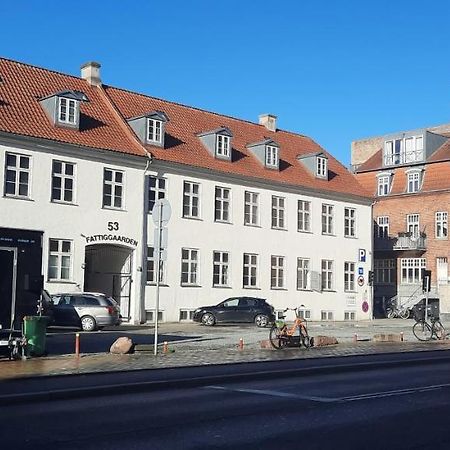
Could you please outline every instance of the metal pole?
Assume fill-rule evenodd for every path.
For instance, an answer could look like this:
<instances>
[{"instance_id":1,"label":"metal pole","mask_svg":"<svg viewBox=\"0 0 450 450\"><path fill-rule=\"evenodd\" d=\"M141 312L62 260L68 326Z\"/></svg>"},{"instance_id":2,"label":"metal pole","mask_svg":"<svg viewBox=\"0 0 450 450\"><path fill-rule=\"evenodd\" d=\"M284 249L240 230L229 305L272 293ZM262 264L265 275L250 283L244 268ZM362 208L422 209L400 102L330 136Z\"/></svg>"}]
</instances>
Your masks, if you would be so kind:
<instances>
[{"instance_id":1,"label":"metal pole","mask_svg":"<svg viewBox=\"0 0 450 450\"><path fill-rule=\"evenodd\" d=\"M156 245L157 249L156 268L155 267L156 277L156 293L155 316L155 323L154 346L154 355L157 355L158 349L158 327L159 305L160 283L160 271L161 249L161 242L162 220L162 213L163 205L161 202L159 205L158 230L158 237Z\"/></svg>"},{"instance_id":2,"label":"metal pole","mask_svg":"<svg viewBox=\"0 0 450 450\"><path fill-rule=\"evenodd\" d=\"M427 275L426 278L426 285L425 310L425 322L427 322L428 318L428 306L429 292L428 287L430 282L431 285L431 281Z\"/></svg>"}]
</instances>

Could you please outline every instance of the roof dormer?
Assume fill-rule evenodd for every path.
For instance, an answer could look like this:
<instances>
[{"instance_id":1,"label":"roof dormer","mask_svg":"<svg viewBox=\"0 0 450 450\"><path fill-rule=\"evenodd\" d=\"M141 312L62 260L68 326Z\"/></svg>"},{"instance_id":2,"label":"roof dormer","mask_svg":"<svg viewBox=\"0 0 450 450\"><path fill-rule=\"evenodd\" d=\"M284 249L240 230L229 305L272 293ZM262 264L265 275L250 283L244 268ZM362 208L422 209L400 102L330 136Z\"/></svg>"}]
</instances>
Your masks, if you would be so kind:
<instances>
[{"instance_id":1,"label":"roof dormer","mask_svg":"<svg viewBox=\"0 0 450 450\"><path fill-rule=\"evenodd\" d=\"M203 144L209 152L216 158L231 161L232 157L232 144L231 144L233 135L230 130L226 127L221 127L210 131L204 132L197 134Z\"/></svg>"},{"instance_id":2,"label":"roof dormer","mask_svg":"<svg viewBox=\"0 0 450 450\"><path fill-rule=\"evenodd\" d=\"M279 170L279 162L280 148L279 144L271 139L265 139L265 140L258 142L250 144L246 146L256 157L264 166L270 169Z\"/></svg>"},{"instance_id":3,"label":"roof dormer","mask_svg":"<svg viewBox=\"0 0 450 450\"><path fill-rule=\"evenodd\" d=\"M163 112L159 111L152 111L148 113L137 117L135 117L127 120L129 124L143 144L148 144L158 146L164 148L165 136L165 128L166 124L169 120L167 115Z\"/></svg>"},{"instance_id":4,"label":"roof dormer","mask_svg":"<svg viewBox=\"0 0 450 450\"><path fill-rule=\"evenodd\" d=\"M62 91L40 99L40 102L46 113L54 125L64 127L79 129L80 123L80 103L83 101L89 101L85 94L79 91L69 90L65 91Z\"/></svg>"},{"instance_id":5,"label":"roof dormer","mask_svg":"<svg viewBox=\"0 0 450 450\"><path fill-rule=\"evenodd\" d=\"M328 180L328 156L323 152L318 152L302 155L298 155L297 159L304 164L311 174L317 178Z\"/></svg>"}]
</instances>

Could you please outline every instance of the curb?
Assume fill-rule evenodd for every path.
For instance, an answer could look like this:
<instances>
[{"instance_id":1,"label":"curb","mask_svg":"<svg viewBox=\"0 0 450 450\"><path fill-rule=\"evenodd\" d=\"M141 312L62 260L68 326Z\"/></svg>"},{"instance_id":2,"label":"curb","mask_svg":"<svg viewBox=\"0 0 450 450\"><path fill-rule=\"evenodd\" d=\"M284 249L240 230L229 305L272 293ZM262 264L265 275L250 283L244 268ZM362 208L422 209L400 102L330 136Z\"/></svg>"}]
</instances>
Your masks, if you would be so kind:
<instances>
[{"instance_id":1,"label":"curb","mask_svg":"<svg viewBox=\"0 0 450 450\"><path fill-rule=\"evenodd\" d=\"M216 383L228 383L252 380L262 380L270 378L286 378L296 375L311 376L309 375L343 373L351 371L362 371L380 368L386 369L421 364L438 364L450 362L450 354L446 356L424 357L415 357L402 360L383 360L351 363L316 365L308 367L301 367L282 369L272 369L252 371L241 373L225 373L192 377L182 377L170 379L114 384L42 391L38 391L20 394L10 394L0 396L0 406L36 402L75 399L113 395L122 395L166 389L194 387L198 387ZM213 368L222 368L226 366L230 367L230 364L213 366ZM394 353L377 355L383 357L395 355ZM375 355L358 355L362 359ZM263 364L267 362L254 362L255 365ZM328 362L330 358L324 358L323 362ZM277 361L278 365L284 361Z\"/></svg>"}]
</instances>

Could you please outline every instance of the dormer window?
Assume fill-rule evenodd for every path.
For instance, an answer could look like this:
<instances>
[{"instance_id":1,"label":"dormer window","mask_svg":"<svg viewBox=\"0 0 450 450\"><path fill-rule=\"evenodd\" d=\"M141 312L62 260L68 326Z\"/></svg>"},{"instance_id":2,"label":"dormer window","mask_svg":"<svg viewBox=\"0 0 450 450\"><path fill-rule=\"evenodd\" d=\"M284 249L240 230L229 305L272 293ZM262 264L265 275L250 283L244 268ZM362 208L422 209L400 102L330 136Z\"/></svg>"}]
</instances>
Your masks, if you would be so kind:
<instances>
[{"instance_id":1,"label":"dormer window","mask_svg":"<svg viewBox=\"0 0 450 450\"><path fill-rule=\"evenodd\" d=\"M218 133L216 141L216 155L220 157L229 158L230 158L230 136L223 135Z\"/></svg>"},{"instance_id":2,"label":"dormer window","mask_svg":"<svg viewBox=\"0 0 450 450\"><path fill-rule=\"evenodd\" d=\"M327 159L323 157L319 156L317 156L316 163L316 175L319 177L323 177L323 178L327 177Z\"/></svg>"},{"instance_id":3,"label":"dormer window","mask_svg":"<svg viewBox=\"0 0 450 450\"><path fill-rule=\"evenodd\" d=\"M76 118L77 102L76 100L62 97L59 97L59 107L58 120L59 122L74 125L76 124Z\"/></svg>"},{"instance_id":4,"label":"dormer window","mask_svg":"<svg viewBox=\"0 0 450 450\"><path fill-rule=\"evenodd\" d=\"M391 187L391 174L387 173L384 173L377 176L378 180L377 187L377 195L380 196L385 196L389 194Z\"/></svg>"},{"instance_id":5,"label":"dormer window","mask_svg":"<svg viewBox=\"0 0 450 450\"><path fill-rule=\"evenodd\" d=\"M152 142L160 144L162 143L162 121L153 118L149 118L147 121L147 141Z\"/></svg>"},{"instance_id":6,"label":"dormer window","mask_svg":"<svg viewBox=\"0 0 450 450\"><path fill-rule=\"evenodd\" d=\"M407 177L407 192L410 193L415 193L420 191L422 182L422 170L418 170L416 169L414 170L410 170L406 171Z\"/></svg>"},{"instance_id":7,"label":"dormer window","mask_svg":"<svg viewBox=\"0 0 450 450\"><path fill-rule=\"evenodd\" d=\"M279 159L278 154L278 147L271 145L266 145L266 156L265 160L266 166L279 168L278 167L278 163Z\"/></svg>"},{"instance_id":8,"label":"dormer window","mask_svg":"<svg viewBox=\"0 0 450 450\"><path fill-rule=\"evenodd\" d=\"M424 157L423 147L424 148L422 135L415 136L411 136L394 139L386 140L384 146L384 165L386 166L411 163L416 162L423 161Z\"/></svg>"}]
</instances>

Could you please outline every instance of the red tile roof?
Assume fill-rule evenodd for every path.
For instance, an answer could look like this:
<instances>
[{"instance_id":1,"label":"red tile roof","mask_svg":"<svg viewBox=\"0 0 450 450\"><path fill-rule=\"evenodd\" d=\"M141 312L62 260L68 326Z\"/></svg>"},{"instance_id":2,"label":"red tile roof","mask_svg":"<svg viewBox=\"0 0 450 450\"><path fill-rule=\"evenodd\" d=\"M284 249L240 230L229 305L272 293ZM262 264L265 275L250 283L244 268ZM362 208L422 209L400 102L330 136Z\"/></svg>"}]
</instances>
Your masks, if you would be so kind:
<instances>
[{"instance_id":1,"label":"red tile roof","mask_svg":"<svg viewBox=\"0 0 450 450\"><path fill-rule=\"evenodd\" d=\"M208 169L214 171L267 180L278 183L356 196L369 197L354 175L309 137L281 130L271 132L261 125L108 86L92 87L83 79L0 58L0 76L3 80L0 84L0 131L69 143L85 147L97 148L143 156L146 149L155 159ZM38 99L63 90L77 90L83 92L90 102L82 102L81 109L82 116L80 130L56 127L49 121ZM142 115L155 110L163 111L170 119L166 126L165 148L141 144L128 126L126 119ZM233 162L215 159L202 144L196 134L225 126L232 131ZM280 171L264 168L245 146L268 138L275 140L280 146ZM297 156L322 151L328 156L329 180L315 178L302 163L297 160Z\"/></svg>"}]
</instances>

